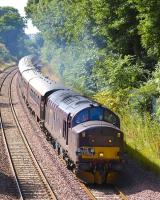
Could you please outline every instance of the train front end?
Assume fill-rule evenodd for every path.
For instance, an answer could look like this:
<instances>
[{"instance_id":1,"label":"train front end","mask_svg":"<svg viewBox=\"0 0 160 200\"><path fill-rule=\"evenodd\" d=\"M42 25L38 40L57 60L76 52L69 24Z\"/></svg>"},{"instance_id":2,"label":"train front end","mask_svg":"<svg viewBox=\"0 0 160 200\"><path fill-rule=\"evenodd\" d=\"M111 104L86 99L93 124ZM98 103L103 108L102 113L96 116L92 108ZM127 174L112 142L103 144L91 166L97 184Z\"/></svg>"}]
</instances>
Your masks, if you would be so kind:
<instances>
[{"instance_id":1,"label":"train front end","mask_svg":"<svg viewBox=\"0 0 160 200\"><path fill-rule=\"evenodd\" d=\"M84 118L85 113L87 110L82 111L80 118L75 119L78 123L74 128L77 135L77 145L76 154L77 158L76 165L77 176L83 180L88 183L96 183L100 184L105 183L113 183L117 178L117 176L123 167L123 161L122 157L123 153L123 134L120 130L118 126L119 126L119 118L113 113L108 110L103 109L99 107L89 108L88 112L89 116L86 116L92 118L89 120L85 120L81 123L79 123L80 119Z\"/></svg>"}]
</instances>

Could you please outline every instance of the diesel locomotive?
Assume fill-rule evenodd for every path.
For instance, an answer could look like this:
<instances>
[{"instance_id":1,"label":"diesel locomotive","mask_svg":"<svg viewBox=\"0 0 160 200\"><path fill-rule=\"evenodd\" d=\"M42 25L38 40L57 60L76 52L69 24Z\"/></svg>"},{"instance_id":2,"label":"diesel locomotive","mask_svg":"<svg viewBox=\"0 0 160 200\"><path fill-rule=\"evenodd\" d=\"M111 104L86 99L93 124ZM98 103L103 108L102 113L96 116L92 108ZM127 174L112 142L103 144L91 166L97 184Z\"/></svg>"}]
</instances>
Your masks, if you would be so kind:
<instances>
[{"instance_id":1,"label":"diesel locomotive","mask_svg":"<svg viewBox=\"0 0 160 200\"><path fill-rule=\"evenodd\" d=\"M40 68L41 64L36 60L34 56L26 56L21 59L18 66L19 70L18 81L19 88L26 104L38 122L49 140L53 146L66 162L68 168L74 171L79 178L88 183L96 183L100 184L105 182L110 184L114 181L117 174L122 168L123 158L122 160L123 150L123 134L120 128L120 121L118 116L110 110L96 102L81 95L59 84L44 77L40 72Z\"/></svg>"}]
</instances>

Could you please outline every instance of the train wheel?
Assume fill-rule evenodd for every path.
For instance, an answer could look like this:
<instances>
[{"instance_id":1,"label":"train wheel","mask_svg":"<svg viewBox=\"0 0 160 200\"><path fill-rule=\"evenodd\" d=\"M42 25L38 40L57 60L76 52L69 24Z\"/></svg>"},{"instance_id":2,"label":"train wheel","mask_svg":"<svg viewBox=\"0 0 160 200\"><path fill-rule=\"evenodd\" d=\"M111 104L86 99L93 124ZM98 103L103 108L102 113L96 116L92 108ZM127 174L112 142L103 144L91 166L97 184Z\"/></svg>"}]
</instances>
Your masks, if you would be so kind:
<instances>
[{"instance_id":1,"label":"train wheel","mask_svg":"<svg viewBox=\"0 0 160 200\"><path fill-rule=\"evenodd\" d=\"M67 165L67 169L72 170L75 168L73 162L70 160L68 160Z\"/></svg>"},{"instance_id":2,"label":"train wheel","mask_svg":"<svg viewBox=\"0 0 160 200\"><path fill-rule=\"evenodd\" d=\"M54 139L52 137L51 143L54 149L56 149L56 144Z\"/></svg>"}]
</instances>

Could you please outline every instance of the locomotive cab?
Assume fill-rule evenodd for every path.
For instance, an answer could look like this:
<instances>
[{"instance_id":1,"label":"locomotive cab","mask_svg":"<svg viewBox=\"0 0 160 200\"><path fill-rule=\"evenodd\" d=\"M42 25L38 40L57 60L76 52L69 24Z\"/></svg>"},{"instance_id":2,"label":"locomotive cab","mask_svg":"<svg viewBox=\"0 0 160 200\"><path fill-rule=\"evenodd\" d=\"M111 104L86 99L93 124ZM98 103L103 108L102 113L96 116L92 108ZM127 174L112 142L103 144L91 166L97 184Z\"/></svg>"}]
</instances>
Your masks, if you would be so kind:
<instances>
[{"instance_id":1,"label":"locomotive cab","mask_svg":"<svg viewBox=\"0 0 160 200\"><path fill-rule=\"evenodd\" d=\"M96 107L92 106L85 109L80 112L73 118L72 122L73 130L77 136L76 140L78 141L77 146L76 153L75 151L76 157L76 166L79 177L88 182L95 183L101 183L105 181L109 183L114 181L109 177L122 169L122 160L121 156L123 151L123 134L118 127L120 126L119 119L114 113L104 107L98 106Z\"/></svg>"}]
</instances>

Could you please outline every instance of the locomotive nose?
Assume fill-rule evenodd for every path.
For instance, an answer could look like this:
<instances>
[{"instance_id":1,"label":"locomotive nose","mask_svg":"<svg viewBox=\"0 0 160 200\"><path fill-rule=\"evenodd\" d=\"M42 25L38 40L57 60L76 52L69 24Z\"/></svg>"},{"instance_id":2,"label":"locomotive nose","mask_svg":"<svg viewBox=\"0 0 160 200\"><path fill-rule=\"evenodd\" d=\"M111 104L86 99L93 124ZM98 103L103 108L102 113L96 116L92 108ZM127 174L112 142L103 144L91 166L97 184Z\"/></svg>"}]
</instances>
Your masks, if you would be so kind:
<instances>
[{"instance_id":1,"label":"locomotive nose","mask_svg":"<svg viewBox=\"0 0 160 200\"><path fill-rule=\"evenodd\" d=\"M80 146L101 147L112 147L121 146L122 141L123 139L123 135L120 131L115 129L111 127L96 127L96 128L83 131L84 132L80 133L79 138L80 139L79 142L80 142L79 146L82 147Z\"/></svg>"},{"instance_id":2,"label":"locomotive nose","mask_svg":"<svg viewBox=\"0 0 160 200\"><path fill-rule=\"evenodd\" d=\"M94 127L94 129L89 129L82 132L79 136L79 147L77 155L80 155L81 159L98 160L119 160L121 156L123 137L122 133L117 129L110 127L104 127L100 126L98 127Z\"/></svg>"}]
</instances>

